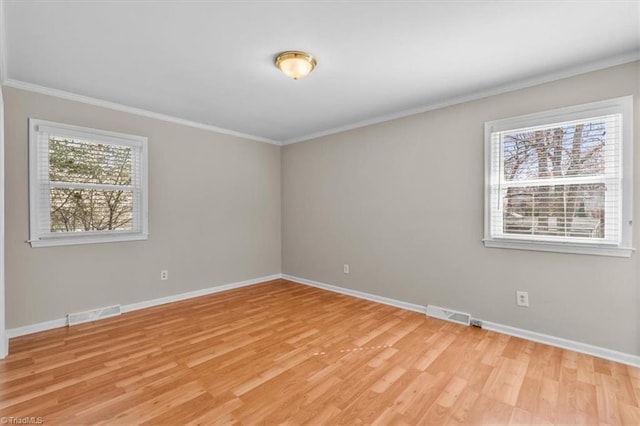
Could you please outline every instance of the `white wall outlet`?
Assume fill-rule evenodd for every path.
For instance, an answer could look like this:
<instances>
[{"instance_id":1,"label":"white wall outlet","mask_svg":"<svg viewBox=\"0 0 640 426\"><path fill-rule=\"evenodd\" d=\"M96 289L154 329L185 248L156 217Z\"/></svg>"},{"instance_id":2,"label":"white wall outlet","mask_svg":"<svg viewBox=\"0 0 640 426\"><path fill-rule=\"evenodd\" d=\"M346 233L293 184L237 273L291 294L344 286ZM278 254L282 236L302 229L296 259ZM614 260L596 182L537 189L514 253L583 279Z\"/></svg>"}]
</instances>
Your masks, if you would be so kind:
<instances>
[{"instance_id":1,"label":"white wall outlet","mask_svg":"<svg viewBox=\"0 0 640 426\"><path fill-rule=\"evenodd\" d=\"M518 306L525 307L529 307L529 296L528 292L524 291L516 291L516 301Z\"/></svg>"},{"instance_id":2,"label":"white wall outlet","mask_svg":"<svg viewBox=\"0 0 640 426\"><path fill-rule=\"evenodd\" d=\"M168 270L161 270L160 277L161 280L168 280Z\"/></svg>"},{"instance_id":3,"label":"white wall outlet","mask_svg":"<svg viewBox=\"0 0 640 426\"><path fill-rule=\"evenodd\" d=\"M343 270L344 274L349 274L349 266L348 264L344 264L343 266Z\"/></svg>"}]
</instances>

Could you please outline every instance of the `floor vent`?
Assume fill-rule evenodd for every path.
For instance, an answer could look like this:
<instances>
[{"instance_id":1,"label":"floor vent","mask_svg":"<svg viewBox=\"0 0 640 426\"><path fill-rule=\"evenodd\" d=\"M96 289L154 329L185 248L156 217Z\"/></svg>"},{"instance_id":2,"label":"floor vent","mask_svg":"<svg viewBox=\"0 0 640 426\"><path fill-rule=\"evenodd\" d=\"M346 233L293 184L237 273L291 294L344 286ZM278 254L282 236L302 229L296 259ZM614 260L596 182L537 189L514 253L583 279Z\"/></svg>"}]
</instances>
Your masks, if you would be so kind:
<instances>
[{"instance_id":1,"label":"floor vent","mask_svg":"<svg viewBox=\"0 0 640 426\"><path fill-rule=\"evenodd\" d=\"M68 325L70 326L84 323L120 315L121 313L121 305L115 305L82 312L69 314L68 315Z\"/></svg>"},{"instance_id":2,"label":"floor vent","mask_svg":"<svg viewBox=\"0 0 640 426\"><path fill-rule=\"evenodd\" d=\"M428 305L426 311L426 315L432 317L456 323L466 325L470 325L471 318L470 314L431 305Z\"/></svg>"}]
</instances>

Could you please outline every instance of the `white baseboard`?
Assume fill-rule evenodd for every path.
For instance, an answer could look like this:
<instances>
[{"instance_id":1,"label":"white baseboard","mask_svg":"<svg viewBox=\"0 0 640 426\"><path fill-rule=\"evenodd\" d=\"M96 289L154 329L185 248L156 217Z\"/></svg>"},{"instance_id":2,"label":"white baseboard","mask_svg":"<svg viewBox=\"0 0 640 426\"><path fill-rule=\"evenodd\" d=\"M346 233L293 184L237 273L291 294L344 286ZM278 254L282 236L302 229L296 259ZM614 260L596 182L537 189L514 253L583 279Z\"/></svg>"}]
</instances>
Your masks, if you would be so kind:
<instances>
[{"instance_id":1,"label":"white baseboard","mask_svg":"<svg viewBox=\"0 0 640 426\"><path fill-rule=\"evenodd\" d=\"M420 313L426 314L426 306L420 305L363 292L285 274L275 274L249 280L218 286L121 306L123 313L220 292L253 285L281 278L294 282L350 296ZM617 351L584 343L492 322L481 320L484 329L577 352L586 354L640 368L640 356ZM6 330L6 338L11 338L67 326L67 317Z\"/></svg>"},{"instance_id":2,"label":"white baseboard","mask_svg":"<svg viewBox=\"0 0 640 426\"><path fill-rule=\"evenodd\" d=\"M146 308L164 304L193 298L248 286L281 278L282 274L276 274L274 275L266 276L239 282L222 285L184 293L131 304L126 305L122 305L122 312L124 313Z\"/></svg>"},{"instance_id":3,"label":"white baseboard","mask_svg":"<svg viewBox=\"0 0 640 426\"><path fill-rule=\"evenodd\" d=\"M283 273L281 278L294 282L334 292L351 296L358 298L380 303L420 313L426 314L426 306L411 303L385 297L350 289L332 285L284 274Z\"/></svg>"},{"instance_id":4,"label":"white baseboard","mask_svg":"<svg viewBox=\"0 0 640 426\"><path fill-rule=\"evenodd\" d=\"M617 351L584 343L562 338L492 322L481 320L484 329L549 345L617 362L636 367L640 367L640 356ZM389 305L404 309L426 314L426 306L419 305L349 289L314 281L285 274L282 274L282 278L290 281L315 287L338 293Z\"/></svg>"},{"instance_id":5,"label":"white baseboard","mask_svg":"<svg viewBox=\"0 0 640 426\"><path fill-rule=\"evenodd\" d=\"M7 337L10 339L16 337L35 333L52 329L66 326L68 323L66 316L65 318L56 319L39 323L23 326L6 330Z\"/></svg>"},{"instance_id":6,"label":"white baseboard","mask_svg":"<svg viewBox=\"0 0 640 426\"><path fill-rule=\"evenodd\" d=\"M9 340L9 338L6 332L6 330L2 335L2 341L0 345L1 348L0 353L0 359L4 359L8 354Z\"/></svg>"},{"instance_id":7,"label":"white baseboard","mask_svg":"<svg viewBox=\"0 0 640 426\"><path fill-rule=\"evenodd\" d=\"M625 353L597 346L571 340L527 330L487 321L481 320L484 329L528 340L578 352L640 368L640 356Z\"/></svg>"},{"instance_id":8,"label":"white baseboard","mask_svg":"<svg viewBox=\"0 0 640 426\"><path fill-rule=\"evenodd\" d=\"M122 312L124 313L155 306L220 292L252 285L281 278L281 274L266 276L239 282L222 285L160 298L130 304L126 305L122 305ZM66 326L68 326L67 317L6 330L7 338L12 338L39 332Z\"/></svg>"}]
</instances>

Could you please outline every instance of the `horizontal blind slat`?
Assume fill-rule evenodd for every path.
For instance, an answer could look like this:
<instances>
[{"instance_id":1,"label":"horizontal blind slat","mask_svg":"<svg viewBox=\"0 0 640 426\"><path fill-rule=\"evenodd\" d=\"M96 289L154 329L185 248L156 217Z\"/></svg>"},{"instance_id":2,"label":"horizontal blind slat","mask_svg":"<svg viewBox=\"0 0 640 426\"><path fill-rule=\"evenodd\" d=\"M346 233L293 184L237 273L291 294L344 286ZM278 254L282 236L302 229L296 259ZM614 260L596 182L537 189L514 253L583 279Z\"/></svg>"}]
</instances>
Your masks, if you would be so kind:
<instances>
[{"instance_id":1,"label":"horizontal blind slat","mask_svg":"<svg viewBox=\"0 0 640 426\"><path fill-rule=\"evenodd\" d=\"M500 131L491 133L491 192L493 201L491 213L491 235L501 237L570 242L596 241L614 243L620 240L621 190L622 173L621 150L621 114L610 114L603 116Z\"/></svg>"}]
</instances>

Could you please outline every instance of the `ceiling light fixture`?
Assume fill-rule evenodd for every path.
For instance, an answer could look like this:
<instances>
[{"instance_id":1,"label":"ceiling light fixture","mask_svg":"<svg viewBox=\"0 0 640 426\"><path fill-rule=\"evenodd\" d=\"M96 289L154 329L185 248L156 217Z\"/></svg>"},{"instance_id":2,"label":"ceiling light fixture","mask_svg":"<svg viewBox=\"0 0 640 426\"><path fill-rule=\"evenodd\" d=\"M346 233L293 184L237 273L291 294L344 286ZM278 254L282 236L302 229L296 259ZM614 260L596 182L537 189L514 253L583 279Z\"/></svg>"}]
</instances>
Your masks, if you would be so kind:
<instances>
[{"instance_id":1,"label":"ceiling light fixture","mask_svg":"<svg viewBox=\"0 0 640 426\"><path fill-rule=\"evenodd\" d=\"M306 76L314 69L317 63L316 59L311 55L307 53L299 51L288 51L278 54L275 60L275 65L286 75L296 80Z\"/></svg>"}]
</instances>

